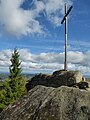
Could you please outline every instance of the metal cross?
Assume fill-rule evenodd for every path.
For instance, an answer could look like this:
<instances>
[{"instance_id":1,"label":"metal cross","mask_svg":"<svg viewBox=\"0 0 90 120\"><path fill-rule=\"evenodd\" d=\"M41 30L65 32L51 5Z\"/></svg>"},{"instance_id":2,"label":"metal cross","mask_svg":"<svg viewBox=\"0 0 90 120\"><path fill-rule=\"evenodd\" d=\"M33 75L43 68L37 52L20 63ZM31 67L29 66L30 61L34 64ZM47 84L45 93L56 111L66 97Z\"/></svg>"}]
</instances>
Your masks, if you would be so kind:
<instances>
[{"instance_id":1,"label":"metal cross","mask_svg":"<svg viewBox=\"0 0 90 120\"><path fill-rule=\"evenodd\" d=\"M65 20L65 57L64 66L64 70L67 71L67 48L68 36L68 16L73 6L70 7L68 11L67 12L67 7L65 3L65 15L62 21L61 22L62 25Z\"/></svg>"}]
</instances>

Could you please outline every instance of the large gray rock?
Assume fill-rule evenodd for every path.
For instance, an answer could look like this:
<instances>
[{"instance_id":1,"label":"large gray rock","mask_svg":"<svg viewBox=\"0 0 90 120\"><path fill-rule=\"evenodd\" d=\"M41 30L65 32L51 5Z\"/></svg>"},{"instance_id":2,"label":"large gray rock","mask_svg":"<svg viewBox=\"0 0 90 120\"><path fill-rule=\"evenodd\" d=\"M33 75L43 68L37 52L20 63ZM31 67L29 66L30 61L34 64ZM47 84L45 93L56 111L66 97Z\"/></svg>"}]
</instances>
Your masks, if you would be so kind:
<instances>
[{"instance_id":1,"label":"large gray rock","mask_svg":"<svg viewBox=\"0 0 90 120\"><path fill-rule=\"evenodd\" d=\"M35 86L39 85L43 85L49 87L56 87L54 88L59 87L63 85L66 86L72 86L82 81L83 80L83 76L80 71L63 71L59 70L61 71L55 71L52 75L48 75L42 74L37 75L31 79L31 81L26 85L27 89L27 91L28 91Z\"/></svg>"},{"instance_id":2,"label":"large gray rock","mask_svg":"<svg viewBox=\"0 0 90 120\"><path fill-rule=\"evenodd\" d=\"M84 91L86 90L81 90L77 88L70 87L64 86L56 88L40 86L37 86L32 89L18 101L12 105L9 105L0 115L0 120L90 120L90 92Z\"/></svg>"}]
</instances>

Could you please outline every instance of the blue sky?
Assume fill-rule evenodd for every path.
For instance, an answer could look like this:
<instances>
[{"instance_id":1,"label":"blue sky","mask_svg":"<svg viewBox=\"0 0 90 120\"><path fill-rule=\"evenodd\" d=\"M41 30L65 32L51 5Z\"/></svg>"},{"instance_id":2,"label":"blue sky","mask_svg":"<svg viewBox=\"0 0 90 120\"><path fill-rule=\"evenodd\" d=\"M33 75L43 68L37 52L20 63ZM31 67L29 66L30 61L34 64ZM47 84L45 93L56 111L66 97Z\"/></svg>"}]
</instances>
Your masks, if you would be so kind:
<instances>
[{"instance_id":1,"label":"blue sky","mask_svg":"<svg viewBox=\"0 0 90 120\"><path fill-rule=\"evenodd\" d=\"M0 52L1 56L0 67L0 71L7 71L10 64L9 60L11 56L12 52L15 47L17 47L20 52L21 57L20 58L22 62L22 66L25 72L42 72L47 73L47 72L51 73L56 70L63 69L64 55L64 24L62 25L60 24L62 19L64 15L64 4L67 3L69 9L69 7L73 4L73 8L69 15L68 26L68 69L79 70L83 73L85 74L89 74L90 72L90 6L89 8L90 1L88 0L38 0L40 1L34 0L1 0L0 7Z\"/></svg>"}]
</instances>

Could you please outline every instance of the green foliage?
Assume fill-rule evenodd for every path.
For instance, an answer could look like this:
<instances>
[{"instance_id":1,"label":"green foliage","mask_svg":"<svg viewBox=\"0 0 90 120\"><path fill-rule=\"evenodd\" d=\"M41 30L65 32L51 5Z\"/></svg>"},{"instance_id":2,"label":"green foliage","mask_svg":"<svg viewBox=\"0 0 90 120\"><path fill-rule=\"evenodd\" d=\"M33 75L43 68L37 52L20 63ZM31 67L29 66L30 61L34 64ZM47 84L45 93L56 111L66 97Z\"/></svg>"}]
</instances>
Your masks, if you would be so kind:
<instances>
[{"instance_id":1,"label":"green foliage","mask_svg":"<svg viewBox=\"0 0 90 120\"><path fill-rule=\"evenodd\" d=\"M25 93L26 89L26 87L25 89L26 81L24 77L22 76L21 71L22 73L22 68L20 67L21 63L19 60L19 56L20 56L18 51L16 50L18 49L15 49L13 55L12 53L11 63L9 70L10 70L10 74L9 79L4 81L3 85L4 89L0 91L0 111L2 111L5 107L11 103L12 103Z\"/></svg>"},{"instance_id":2,"label":"green foliage","mask_svg":"<svg viewBox=\"0 0 90 120\"><path fill-rule=\"evenodd\" d=\"M5 99L6 91L4 90L0 90L0 112L6 107L5 103L6 97Z\"/></svg>"},{"instance_id":3,"label":"green foliage","mask_svg":"<svg viewBox=\"0 0 90 120\"><path fill-rule=\"evenodd\" d=\"M10 80L9 84L11 89L12 89L12 91L14 99L18 99L21 95L25 93L25 81L23 77L22 76L21 71L22 73L22 68L20 67L21 63L19 59L20 56L18 51L16 50L18 49L15 49L13 55L12 53L11 63L12 63L9 69L10 71L10 77L9 75Z\"/></svg>"},{"instance_id":4,"label":"green foliage","mask_svg":"<svg viewBox=\"0 0 90 120\"><path fill-rule=\"evenodd\" d=\"M21 76L22 68L20 67L21 63L19 60L19 56L20 56L18 51L16 50L18 49L15 49L13 55L12 53L12 57L11 60L10 60L12 64L11 65L9 69L10 69L10 74L9 78L12 80L21 79L22 75Z\"/></svg>"},{"instance_id":5,"label":"green foliage","mask_svg":"<svg viewBox=\"0 0 90 120\"><path fill-rule=\"evenodd\" d=\"M6 80L3 85L4 89L0 91L0 111L1 111L9 104L14 101L13 98L13 94L11 89L9 85L9 81L7 80Z\"/></svg>"}]
</instances>

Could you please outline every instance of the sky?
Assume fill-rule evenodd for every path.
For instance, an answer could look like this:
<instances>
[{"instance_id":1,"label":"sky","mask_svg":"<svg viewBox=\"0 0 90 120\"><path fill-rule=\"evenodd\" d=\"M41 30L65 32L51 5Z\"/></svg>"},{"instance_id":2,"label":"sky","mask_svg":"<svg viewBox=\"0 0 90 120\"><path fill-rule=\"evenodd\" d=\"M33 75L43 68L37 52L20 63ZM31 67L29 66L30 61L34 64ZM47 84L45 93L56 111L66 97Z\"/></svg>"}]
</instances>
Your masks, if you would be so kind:
<instances>
[{"instance_id":1,"label":"sky","mask_svg":"<svg viewBox=\"0 0 90 120\"><path fill-rule=\"evenodd\" d=\"M9 67L11 63L10 61L14 48L18 48L20 55L21 67L23 68L23 72L34 73L51 73L54 71L59 70L64 68L64 44L65 40L64 29L64 24L61 25L61 22L64 16L64 8L65 2L67 5L67 11L72 4L73 8L70 13L68 17L68 56L67 60L68 64L68 70L79 70L85 75L90 75L90 0L36 0L0 0L0 72L5 72L9 71Z\"/></svg>"}]
</instances>

